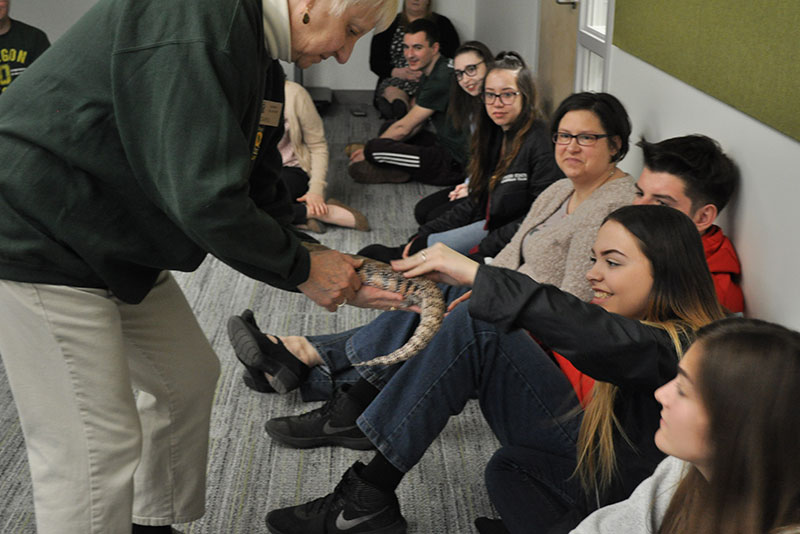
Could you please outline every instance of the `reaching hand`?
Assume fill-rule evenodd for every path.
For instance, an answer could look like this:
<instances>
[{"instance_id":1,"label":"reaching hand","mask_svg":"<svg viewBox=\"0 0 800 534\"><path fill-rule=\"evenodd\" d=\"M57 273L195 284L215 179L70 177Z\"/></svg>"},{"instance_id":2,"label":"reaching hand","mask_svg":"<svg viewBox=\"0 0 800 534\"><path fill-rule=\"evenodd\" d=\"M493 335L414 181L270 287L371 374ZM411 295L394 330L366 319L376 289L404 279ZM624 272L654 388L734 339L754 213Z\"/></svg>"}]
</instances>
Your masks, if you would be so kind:
<instances>
[{"instance_id":1,"label":"reaching hand","mask_svg":"<svg viewBox=\"0 0 800 534\"><path fill-rule=\"evenodd\" d=\"M466 197L468 194L468 184L464 183L456 185L454 189L448 195L450 201L453 201L462 198Z\"/></svg>"},{"instance_id":2,"label":"reaching hand","mask_svg":"<svg viewBox=\"0 0 800 534\"><path fill-rule=\"evenodd\" d=\"M315 302L329 311L335 311L346 302L352 302L355 298L356 293L361 287L361 281L354 269L361 265L362 260L358 260L334 250L309 251L311 263L309 277L306 282L298 285L298 289Z\"/></svg>"},{"instance_id":3,"label":"reaching hand","mask_svg":"<svg viewBox=\"0 0 800 534\"><path fill-rule=\"evenodd\" d=\"M407 278L423 275L432 280L460 286L472 286L479 266L478 263L440 243L436 243L432 246L422 250L412 256L399 260L395 260L391 262L393 269L402 272Z\"/></svg>"},{"instance_id":4,"label":"reaching hand","mask_svg":"<svg viewBox=\"0 0 800 534\"><path fill-rule=\"evenodd\" d=\"M328 213L328 208L323 197L321 195L312 193L307 193L296 200L299 202L304 202L306 205L307 213L307 217L322 217Z\"/></svg>"},{"instance_id":5,"label":"reaching hand","mask_svg":"<svg viewBox=\"0 0 800 534\"><path fill-rule=\"evenodd\" d=\"M364 149L358 149L354 151L353 151L350 156L350 163L353 163L365 160Z\"/></svg>"},{"instance_id":6,"label":"reaching hand","mask_svg":"<svg viewBox=\"0 0 800 534\"><path fill-rule=\"evenodd\" d=\"M403 295L367 285L362 285L352 301L348 301L348 303L358 307L375 309L390 310L402 309L410 311L415 311L419 313L419 308L417 306L405 307L403 303Z\"/></svg>"}]
</instances>

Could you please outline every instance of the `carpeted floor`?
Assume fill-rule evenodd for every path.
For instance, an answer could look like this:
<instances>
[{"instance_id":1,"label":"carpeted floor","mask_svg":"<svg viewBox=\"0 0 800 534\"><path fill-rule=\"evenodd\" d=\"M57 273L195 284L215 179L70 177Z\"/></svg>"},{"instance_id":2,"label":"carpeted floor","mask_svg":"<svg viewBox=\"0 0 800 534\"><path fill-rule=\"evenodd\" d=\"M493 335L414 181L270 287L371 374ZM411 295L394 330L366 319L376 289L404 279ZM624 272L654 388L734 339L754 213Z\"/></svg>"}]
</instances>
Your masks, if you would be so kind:
<instances>
[{"instance_id":1,"label":"carpeted floor","mask_svg":"<svg viewBox=\"0 0 800 534\"><path fill-rule=\"evenodd\" d=\"M331 333L362 325L377 315L376 311L345 307L332 314L308 301L303 295L279 291L242 275L213 258L208 258L196 272L175 274L223 365L217 388L212 419L208 482L207 511L204 518L191 524L178 526L182 532L194 534L243 534L267 532L263 516L271 509L304 502L330 492L346 469L357 459L368 460L373 453L327 448L299 451L274 444L262 429L267 418L309 410L319 404L304 404L296 392L285 396L257 394L242 386L241 370L228 341L224 324L229 316L251 307L262 329L278 335ZM409 522L409 533L453 534L475 532L472 522L477 515L494 515L482 482L482 468L498 445L473 400L466 411L451 422L420 463L402 482L398 492L403 513ZM369 243L399 244L416 231L412 206L423 196L436 189L418 184L382 185L355 185L346 174L345 143L363 140L374 135L380 122L365 93L339 94L323 116L331 154L328 194L366 213L373 229L366 233L332 227L318 238L328 246L346 252L355 252ZM0 366L0 532L6 534L31 534L35 532L30 480L19 423L4 372ZM349 113L354 106L367 111L367 117L357 117Z\"/></svg>"}]
</instances>

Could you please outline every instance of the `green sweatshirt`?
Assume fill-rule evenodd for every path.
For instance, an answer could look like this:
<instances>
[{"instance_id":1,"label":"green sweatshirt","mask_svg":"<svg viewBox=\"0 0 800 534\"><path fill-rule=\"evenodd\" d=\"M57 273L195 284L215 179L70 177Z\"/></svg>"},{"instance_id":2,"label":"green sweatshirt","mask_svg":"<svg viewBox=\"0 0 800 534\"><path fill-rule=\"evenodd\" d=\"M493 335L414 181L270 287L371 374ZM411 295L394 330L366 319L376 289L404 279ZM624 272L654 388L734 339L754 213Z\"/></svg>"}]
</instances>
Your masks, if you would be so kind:
<instances>
[{"instance_id":1,"label":"green sweatshirt","mask_svg":"<svg viewBox=\"0 0 800 534\"><path fill-rule=\"evenodd\" d=\"M0 279L107 289L126 302L141 302L161 270L195 270L208 252L245 274L279 288L293 289L308 278L309 258L290 226L291 210L288 194L276 176L282 162L276 147L282 133L283 117L262 113L262 101L283 102L283 72L264 47L261 0L101 0L4 92L0 100Z\"/></svg>"}]
</instances>

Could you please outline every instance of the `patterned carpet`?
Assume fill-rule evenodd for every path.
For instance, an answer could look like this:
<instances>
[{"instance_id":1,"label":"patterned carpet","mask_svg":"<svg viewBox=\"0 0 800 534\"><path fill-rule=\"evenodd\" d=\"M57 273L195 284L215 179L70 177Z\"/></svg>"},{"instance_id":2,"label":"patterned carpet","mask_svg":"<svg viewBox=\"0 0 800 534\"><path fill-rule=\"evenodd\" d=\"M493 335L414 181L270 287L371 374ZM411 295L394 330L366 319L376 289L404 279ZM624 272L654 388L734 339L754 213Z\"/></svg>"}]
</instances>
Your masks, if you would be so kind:
<instances>
[{"instance_id":1,"label":"patterned carpet","mask_svg":"<svg viewBox=\"0 0 800 534\"><path fill-rule=\"evenodd\" d=\"M222 367L213 409L208 480L207 512L204 518L191 524L177 526L182 532L194 534L246 534L267 532L263 516L271 509L304 502L330 492L353 461L371 459L372 453L330 448L299 451L274 444L262 429L267 418L309 410L319 404L304 404L296 392L283 396L258 394L242 386L241 370L228 341L225 328L226 318L247 308L253 309L262 329L278 335L331 333L362 325L377 315L376 311L345 307L332 314L308 301L303 295L279 291L242 275L213 258L208 258L196 272L175 274L221 361ZM452 420L420 464L405 477L398 490L402 510L409 523L409 533L453 534L475 532L472 522L477 515L493 515L482 480L483 467L498 445L473 400L464 413ZM324 244L345 252L355 252L369 243L400 244L417 230L412 214L415 202L436 188L416 184L382 185L355 185L346 174L345 144L351 141L362 141L374 135L380 122L365 93L339 94L324 116L331 157L328 194L366 213L373 229L365 233L333 227L318 237ZM35 534L31 489L21 431L4 372L0 366L0 532L6 534ZM350 112L352 106L367 110L367 117L355 117Z\"/></svg>"}]
</instances>

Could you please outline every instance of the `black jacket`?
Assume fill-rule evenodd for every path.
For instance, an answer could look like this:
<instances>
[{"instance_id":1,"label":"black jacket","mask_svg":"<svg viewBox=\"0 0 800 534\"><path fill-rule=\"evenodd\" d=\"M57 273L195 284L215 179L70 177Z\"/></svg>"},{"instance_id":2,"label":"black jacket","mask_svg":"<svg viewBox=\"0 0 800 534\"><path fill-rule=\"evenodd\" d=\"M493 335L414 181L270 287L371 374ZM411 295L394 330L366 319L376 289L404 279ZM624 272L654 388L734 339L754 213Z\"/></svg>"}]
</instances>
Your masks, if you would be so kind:
<instances>
[{"instance_id":1,"label":"black jacket","mask_svg":"<svg viewBox=\"0 0 800 534\"><path fill-rule=\"evenodd\" d=\"M651 475L665 454L655 447L654 435L659 426L661 406L654 398L655 390L676 377L678 360L674 345L665 330L607 312L600 307L583 301L552 286L541 284L518 272L484 265L479 268L469 303L470 314L475 318L496 324L508 331L521 328L526 329L549 348L564 356L579 370L597 380L613 383L620 388L615 404L615 412L633 448L614 430L618 473L611 487L598 498L602 506L626 499L640 482ZM587 498L586 506L571 513L573 526L597 506L595 497Z\"/></svg>"},{"instance_id":2,"label":"black jacket","mask_svg":"<svg viewBox=\"0 0 800 534\"><path fill-rule=\"evenodd\" d=\"M470 198L448 210L439 217L421 226L417 235L425 243L428 235L461 227L485 219L489 234L479 246L481 256L493 256L501 250L513 235L534 201L543 190L563 176L555 161L552 142L550 138L548 126L542 121L536 121L528 133L519 153L491 193L485 192L477 199ZM503 136L499 133L492 141L492 151L495 160L490 167L495 168L498 160Z\"/></svg>"}]
</instances>

